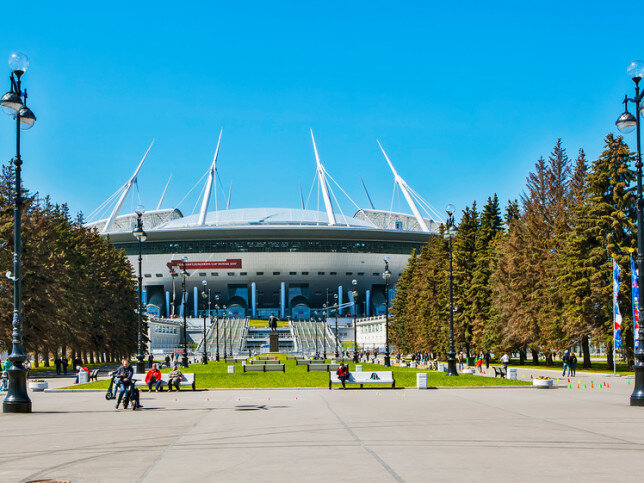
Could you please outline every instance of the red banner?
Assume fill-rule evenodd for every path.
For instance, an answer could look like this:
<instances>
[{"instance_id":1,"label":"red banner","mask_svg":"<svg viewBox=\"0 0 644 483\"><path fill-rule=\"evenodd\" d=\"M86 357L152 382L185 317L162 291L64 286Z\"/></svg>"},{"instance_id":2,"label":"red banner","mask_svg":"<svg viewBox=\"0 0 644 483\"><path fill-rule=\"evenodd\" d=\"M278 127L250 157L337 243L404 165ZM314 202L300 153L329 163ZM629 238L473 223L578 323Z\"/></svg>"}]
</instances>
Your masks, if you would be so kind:
<instances>
[{"instance_id":1,"label":"red banner","mask_svg":"<svg viewBox=\"0 0 644 483\"><path fill-rule=\"evenodd\" d=\"M224 261L189 261L185 262L185 268L190 270L201 269L242 269L242 259L227 259ZM166 264L170 271L174 273L174 267L183 268L184 264L183 260L172 260Z\"/></svg>"}]
</instances>

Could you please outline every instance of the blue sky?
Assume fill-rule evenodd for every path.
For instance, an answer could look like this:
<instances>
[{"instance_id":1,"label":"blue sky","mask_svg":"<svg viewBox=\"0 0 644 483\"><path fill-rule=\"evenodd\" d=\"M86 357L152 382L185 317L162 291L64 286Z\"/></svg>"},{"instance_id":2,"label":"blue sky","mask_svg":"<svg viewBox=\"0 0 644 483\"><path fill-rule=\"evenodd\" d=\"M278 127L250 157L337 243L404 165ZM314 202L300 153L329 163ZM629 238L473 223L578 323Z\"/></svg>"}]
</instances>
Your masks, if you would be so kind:
<instances>
[{"instance_id":1,"label":"blue sky","mask_svg":"<svg viewBox=\"0 0 644 483\"><path fill-rule=\"evenodd\" d=\"M314 129L322 161L351 197L361 206L368 206L359 180L362 175L377 208L390 208L393 179L375 141L379 137L399 171L412 187L441 212L449 201L459 208L497 192L502 201L520 196L528 172L540 156L547 156L559 136L573 158L582 146L591 160L597 156L622 107L619 101L632 86L625 69L630 60L644 57L638 22L628 22L628 13L640 10L636 2L453 2L266 2L29 2L21 22L5 23L0 31L0 58L18 49L30 55L31 67L24 79L38 123L22 137L26 185L88 214L127 180L153 137L157 140L139 177L140 196L147 209L154 208L170 173L174 174L164 206L174 207L210 165L220 127L225 129L218 163L223 184L233 183L232 207L299 206L299 182L307 193L316 170L308 129ZM13 128L7 116L0 125L0 156L6 161L14 154ZM199 188L178 208L191 213ZM351 206L337 190L344 212L351 212ZM394 209L408 210L396 201Z\"/></svg>"}]
</instances>

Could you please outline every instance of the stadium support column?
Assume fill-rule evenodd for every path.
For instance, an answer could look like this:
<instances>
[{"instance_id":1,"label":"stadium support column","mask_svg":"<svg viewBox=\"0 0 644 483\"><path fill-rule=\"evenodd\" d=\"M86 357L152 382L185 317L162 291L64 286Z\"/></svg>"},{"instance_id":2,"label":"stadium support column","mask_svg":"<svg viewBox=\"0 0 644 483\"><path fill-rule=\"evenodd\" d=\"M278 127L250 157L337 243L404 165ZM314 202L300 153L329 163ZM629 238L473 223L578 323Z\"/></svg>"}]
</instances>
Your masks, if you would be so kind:
<instances>
[{"instance_id":1,"label":"stadium support column","mask_svg":"<svg viewBox=\"0 0 644 483\"><path fill-rule=\"evenodd\" d=\"M365 301L366 301L365 312L364 316L367 317L371 316L370 311L370 290L366 290Z\"/></svg>"},{"instance_id":2,"label":"stadium support column","mask_svg":"<svg viewBox=\"0 0 644 483\"><path fill-rule=\"evenodd\" d=\"M281 282L280 295L280 317L283 318L285 317L285 301L286 297L285 288L285 282Z\"/></svg>"},{"instance_id":3,"label":"stadium support column","mask_svg":"<svg viewBox=\"0 0 644 483\"><path fill-rule=\"evenodd\" d=\"M256 283L252 281L251 286L251 297L252 317L255 318L256 316Z\"/></svg>"},{"instance_id":4,"label":"stadium support column","mask_svg":"<svg viewBox=\"0 0 644 483\"><path fill-rule=\"evenodd\" d=\"M343 288L344 287L340 286L338 288L338 305L341 307L343 303ZM340 317L342 314L342 310L340 307L339 312Z\"/></svg>"},{"instance_id":5,"label":"stadium support column","mask_svg":"<svg viewBox=\"0 0 644 483\"><path fill-rule=\"evenodd\" d=\"M195 285L194 289L193 298L193 313L195 318L198 317L198 289Z\"/></svg>"},{"instance_id":6,"label":"stadium support column","mask_svg":"<svg viewBox=\"0 0 644 483\"><path fill-rule=\"evenodd\" d=\"M169 316L170 314L170 292L166 290L165 294L166 312L166 316Z\"/></svg>"}]
</instances>

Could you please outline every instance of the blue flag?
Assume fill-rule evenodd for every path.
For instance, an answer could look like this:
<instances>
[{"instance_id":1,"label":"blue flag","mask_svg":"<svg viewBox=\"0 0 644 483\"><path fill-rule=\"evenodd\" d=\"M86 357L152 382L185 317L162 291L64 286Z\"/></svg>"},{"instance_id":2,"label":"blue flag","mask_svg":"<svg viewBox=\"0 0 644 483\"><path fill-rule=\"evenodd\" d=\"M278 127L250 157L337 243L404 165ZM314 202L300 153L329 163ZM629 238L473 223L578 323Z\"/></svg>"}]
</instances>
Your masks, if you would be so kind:
<instances>
[{"instance_id":1,"label":"blue flag","mask_svg":"<svg viewBox=\"0 0 644 483\"><path fill-rule=\"evenodd\" d=\"M632 299L633 320L633 324L634 344L635 350L637 350L639 346L638 340L639 328L639 295L638 276L638 272L636 268L635 263L631 253L630 257L631 269Z\"/></svg>"},{"instance_id":2,"label":"blue flag","mask_svg":"<svg viewBox=\"0 0 644 483\"><path fill-rule=\"evenodd\" d=\"M616 349L621 347L621 330L622 318L619 307L618 300L620 288L619 285L619 277L621 269L613 258L613 305L614 309L613 311L614 333L614 348Z\"/></svg>"}]
</instances>

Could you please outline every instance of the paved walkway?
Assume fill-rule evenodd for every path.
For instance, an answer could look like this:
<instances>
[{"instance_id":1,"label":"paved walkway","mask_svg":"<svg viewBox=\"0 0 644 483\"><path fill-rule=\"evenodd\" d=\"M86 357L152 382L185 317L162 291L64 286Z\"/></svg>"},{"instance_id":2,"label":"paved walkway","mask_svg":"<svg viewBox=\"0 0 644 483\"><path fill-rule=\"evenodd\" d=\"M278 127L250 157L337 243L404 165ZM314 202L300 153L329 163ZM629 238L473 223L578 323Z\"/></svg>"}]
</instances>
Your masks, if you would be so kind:
<instances>
[{"instance_id":1,"label":"paved walkway","mask_svg":"<svg viewBox=\"0 0 644 483\"><path fill-rule=\"evenodd\" d=\"M11 437L17 451L14 456L7 443L0 464L0 481L23 481L50 478L66 478L76 482L87 481L289 481L467 481L504 480L541 481L551 479L561 481L636 481L644 454L644 409L627 405L631 387L625 378L614 378L609 389L563 389L538 390L530 388L414 390L230 390L151 394L143 393L144 410L115 411L102 393L31 393L35 412L30 415L0 414L0 426L4 438Z\"/></svg>"}]
</instances>

